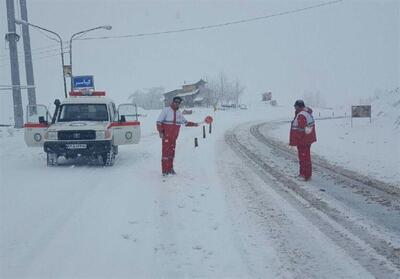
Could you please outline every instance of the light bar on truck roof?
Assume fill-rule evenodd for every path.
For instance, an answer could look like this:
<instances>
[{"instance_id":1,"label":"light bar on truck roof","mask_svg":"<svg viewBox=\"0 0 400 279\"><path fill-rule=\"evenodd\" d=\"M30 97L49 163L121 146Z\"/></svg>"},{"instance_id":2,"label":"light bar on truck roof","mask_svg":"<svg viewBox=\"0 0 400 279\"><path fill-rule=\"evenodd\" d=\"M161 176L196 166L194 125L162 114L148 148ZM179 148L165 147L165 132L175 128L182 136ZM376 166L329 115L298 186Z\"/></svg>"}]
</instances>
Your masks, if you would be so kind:
<instances>
[{"instance_id":1,"label":"light bar on truck roof","mask_svg":"<svg viewBox=\"0 0 400 279\"><path fill-rule=\"evenodd\" d=\"M70 93L69 91L69 96L73 97L80 96L105 96L106 94L106 92L104 91L71 91Z\"/></svg>"}]
</instances>

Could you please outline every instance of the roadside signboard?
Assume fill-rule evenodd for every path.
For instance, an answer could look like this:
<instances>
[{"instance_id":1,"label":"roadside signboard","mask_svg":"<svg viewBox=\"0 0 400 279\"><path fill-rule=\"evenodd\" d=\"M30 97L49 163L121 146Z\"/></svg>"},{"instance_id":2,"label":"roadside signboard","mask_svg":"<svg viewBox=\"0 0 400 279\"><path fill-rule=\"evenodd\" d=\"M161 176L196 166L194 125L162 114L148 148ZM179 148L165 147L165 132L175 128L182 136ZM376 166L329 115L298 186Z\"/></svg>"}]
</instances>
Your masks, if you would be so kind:
<instances>
[{"instance_id":1,"label":"roadside signboard","mask_svg":"<svg viewBox=\"0 0 400 279\"><path fill-rule=\"evenodd\" d=\"M351 126L352 124L353 118L360 118L369 117L371 123L371 105L359 105L355 106L352 106L351 109Z\"/></svg>"},{"instance_id":2,"label":"roadside signboard","mask_svg":"<svg viewBox=\"0 0 400 279\"><path fill-rule=\"evenodd\" d=\"M87 76L74 76L73 79L73 89L94 89L94 81L93 76L89 75L85 75Z\"/></svg>"}]
</instances>

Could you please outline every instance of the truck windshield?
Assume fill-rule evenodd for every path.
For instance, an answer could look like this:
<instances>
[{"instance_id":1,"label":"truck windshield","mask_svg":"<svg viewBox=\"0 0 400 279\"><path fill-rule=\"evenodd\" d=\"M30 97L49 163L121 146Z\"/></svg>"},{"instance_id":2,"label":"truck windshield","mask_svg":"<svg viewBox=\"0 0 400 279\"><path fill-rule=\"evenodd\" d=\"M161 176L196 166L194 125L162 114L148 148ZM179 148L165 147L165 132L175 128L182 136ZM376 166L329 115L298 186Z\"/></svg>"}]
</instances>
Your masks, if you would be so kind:
<instances>
[{"instance_id":1,"label":"truck windshield","mask_svg":"<svg viewBox=\"0 0 400 279\"><path fill-rule=\"evenodd\" d=\"M65 104L60 107L60 111L58 121L62 122L73 121L108 121L108 117L107 106L106 104Z\"/></svg>"}]
</instances>

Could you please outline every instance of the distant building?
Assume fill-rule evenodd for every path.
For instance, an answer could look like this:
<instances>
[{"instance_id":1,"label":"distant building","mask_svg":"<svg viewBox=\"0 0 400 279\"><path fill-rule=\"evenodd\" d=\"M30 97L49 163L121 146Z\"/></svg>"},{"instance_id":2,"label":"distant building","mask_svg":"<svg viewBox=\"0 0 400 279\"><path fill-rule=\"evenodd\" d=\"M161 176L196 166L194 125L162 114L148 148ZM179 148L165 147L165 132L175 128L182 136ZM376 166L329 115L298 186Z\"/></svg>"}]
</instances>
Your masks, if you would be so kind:
<instances>
[{"instance_id":1,"label":"distant building","mask_svg":"<svg viewBox=\"0 0 400 279\"><path fill-rule=\"evenodd\" d=\"M272 100L272 92L266 92L262 94L262 101L268 101Z\"/></svg>"},{"instance_id":2,"label":"distant building","mask_svg":"<svg viewBox=\"0 0 400 279\"><path fill-rule=\"evenodd\" d=\"M173 98L177 96L183 99L182 105L186 107L202 106L203 105L205 90L205 86L206 82L201 79L197 82L192 84L184 84L181 89L177 89L164 93L164 100L165 106L169 106Z\"/></svg>"}]
</instances>

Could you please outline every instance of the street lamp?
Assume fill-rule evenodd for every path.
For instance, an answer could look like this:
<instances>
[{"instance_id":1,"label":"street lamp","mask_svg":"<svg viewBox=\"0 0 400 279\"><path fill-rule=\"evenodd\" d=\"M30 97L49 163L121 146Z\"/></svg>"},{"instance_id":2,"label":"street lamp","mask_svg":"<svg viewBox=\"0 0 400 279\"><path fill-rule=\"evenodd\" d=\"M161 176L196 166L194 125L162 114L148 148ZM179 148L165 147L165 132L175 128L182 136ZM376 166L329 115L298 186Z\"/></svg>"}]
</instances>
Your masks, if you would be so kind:
<instances>
[{"instance_id":1,"label":"street lamp","mask_svg":"<svg viewBox=\"0 0 400 279\"><path fill-rule=\"evenodd\" d=\"M69 49L70 58L71 76L70 74L71 80L71 91L73 91L73 80L72 56L72 42L74 38L75 37L79 35L83 35L86 33L96 30L100 29L111 30L113 26L107 25L104 26L100 26L85 30L78 32L72 35L69 42Z\"/></svg>"},{"instance_id":2,"label":"street lamp","mask_svg":"<svg viewBox=\"0 0 400 279\"><path fill-rule=\"evenodd\" d=\"M61 36L57 33L53 31L39 26L28 22L23 20L15 19L15 21L17 24L21 24L31 26L36 28L50 33L54 35L58 38L58 40L51 38L51 39L55 40L60 43L61 53L61 57L63 73L64 91L66 99L67 97L67 92L66 81L64 73L64 57L63 42Z\"/></svg>"}]
</instances>

